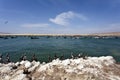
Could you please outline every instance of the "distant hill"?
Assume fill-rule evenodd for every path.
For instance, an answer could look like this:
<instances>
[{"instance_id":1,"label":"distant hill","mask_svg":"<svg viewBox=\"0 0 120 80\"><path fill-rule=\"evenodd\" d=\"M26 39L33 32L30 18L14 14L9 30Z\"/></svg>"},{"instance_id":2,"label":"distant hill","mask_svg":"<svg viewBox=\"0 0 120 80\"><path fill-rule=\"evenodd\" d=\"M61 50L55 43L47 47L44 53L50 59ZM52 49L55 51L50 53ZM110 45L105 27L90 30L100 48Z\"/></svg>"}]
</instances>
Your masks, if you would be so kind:
<instances>
[{"instance_id":1,"label":"distant hill","mask_svg":"<svg viewBox=\"0 0 120 80\"><path fill-rule=\"evenodd\" d=\"M15 34L3 32L0 32L0 35L11 35L24 36L60 36L58 35L63 36L82 36L80 35L85 36L120 36L120 32L111 32L101 33L87 34L23 34L25 33L21 34Z\"/></svg>"},{"instance_id":2,"label":"distant hill","mask_svg":"<svg viewBox=\"0 0 120 80\"><path fill-rule=\"evenodd\" d=\"M0 34L9 34L11 33L0 32Z\"/></svg>"},{"instance_id":3,"label":"distant hill","mask_svg":"<svg viewBox=\"0 0 120 80\"><path fill-rule=\"evenodd\" d=\"M107 32L105 33L97 33L100 34L120 34L120 32Z\"/></svg>"},{"instance_id":4,"label":"distant hill","mask_svg":"<svg viewBox=\"0 0 120 80\"><path fill-rule=\"evenodd\" d=\"M107 36L120 36L120 32L107 32L105 33L96 33L92 35L94 35Z\"/></svg>"}]
</instances>

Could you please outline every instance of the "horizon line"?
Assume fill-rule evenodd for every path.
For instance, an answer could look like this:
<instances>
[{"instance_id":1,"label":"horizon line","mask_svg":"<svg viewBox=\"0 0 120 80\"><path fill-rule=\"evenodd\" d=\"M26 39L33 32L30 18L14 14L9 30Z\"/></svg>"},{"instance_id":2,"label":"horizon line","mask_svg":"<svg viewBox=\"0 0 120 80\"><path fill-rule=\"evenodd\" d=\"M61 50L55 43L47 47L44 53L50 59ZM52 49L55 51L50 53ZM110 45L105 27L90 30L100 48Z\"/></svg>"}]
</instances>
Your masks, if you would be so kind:
<instances>
[{"instance_id":1,"label":"horizon line","mask_svg":"<svg viewBox=\"0 0 120 80\"><path fill-rule=\"evenodd\" d=\"M20 33L22 34L16 33L0 33L0 36L120 36L120 32L112 32L108 33L97 33L83 34L41 34L27 33Z\"/></svg>"}]
</instances>

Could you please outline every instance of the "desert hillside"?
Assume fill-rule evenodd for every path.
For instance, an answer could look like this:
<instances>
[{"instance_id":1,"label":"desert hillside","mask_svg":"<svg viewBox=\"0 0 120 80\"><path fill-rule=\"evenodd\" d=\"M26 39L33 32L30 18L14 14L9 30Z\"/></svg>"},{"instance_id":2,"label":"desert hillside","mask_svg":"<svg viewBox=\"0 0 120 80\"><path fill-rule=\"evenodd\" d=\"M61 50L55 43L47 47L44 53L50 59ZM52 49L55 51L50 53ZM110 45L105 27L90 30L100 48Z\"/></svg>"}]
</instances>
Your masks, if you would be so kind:
<instances>
[{"instance_id":1,"label":"desert hillside","mask_svg":"<svg viewBox=\"0 0 120 80\"><path fill-rule=\"evenodd\" d=\"M87 34L16 34L8 33L0 32L0 36L120 36L120 32L113 32L105 33L101 33Z\"/></svg>"}]
</instances>

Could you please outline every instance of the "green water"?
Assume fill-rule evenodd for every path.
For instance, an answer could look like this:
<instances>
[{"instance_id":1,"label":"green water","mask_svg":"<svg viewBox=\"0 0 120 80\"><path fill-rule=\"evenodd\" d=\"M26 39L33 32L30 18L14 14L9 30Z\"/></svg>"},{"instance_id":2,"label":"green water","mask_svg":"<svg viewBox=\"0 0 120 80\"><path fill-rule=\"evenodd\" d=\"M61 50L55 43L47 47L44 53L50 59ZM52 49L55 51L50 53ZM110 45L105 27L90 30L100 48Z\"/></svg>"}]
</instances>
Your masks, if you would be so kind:
<instances>
[{"instance_id":1,"label":"green water","mask_svg":"<svg viewBox=\"0 0 120 80\"><path fill-rule=\"evenodd\" d=\"M17 37L12 39L10 38L6 39L0 38L0 53L2 53L5 57L6 53L10 53L11 60L14 61L18 61L20 57L23 53L26 53L27 59L31 60L30 59L34 52L36 55L36 56L41 62L49 60L48 59L48 55L54 56L54 54L57 54L57 56L60 56L64 54L64 57L69 59L72 52L75 56L76 55L80 53L84 53L90 56L104 56L109 55L113 56L116 60L120 62L120 38L117 39L113 38L101 39L89 38L85 38L75 39L68 37L69 38L58 37L56 40L56 37L49 37L51 38L43 37L39 37L39 39L31 39L28 37Z\"/></svg>"}]
</instances>

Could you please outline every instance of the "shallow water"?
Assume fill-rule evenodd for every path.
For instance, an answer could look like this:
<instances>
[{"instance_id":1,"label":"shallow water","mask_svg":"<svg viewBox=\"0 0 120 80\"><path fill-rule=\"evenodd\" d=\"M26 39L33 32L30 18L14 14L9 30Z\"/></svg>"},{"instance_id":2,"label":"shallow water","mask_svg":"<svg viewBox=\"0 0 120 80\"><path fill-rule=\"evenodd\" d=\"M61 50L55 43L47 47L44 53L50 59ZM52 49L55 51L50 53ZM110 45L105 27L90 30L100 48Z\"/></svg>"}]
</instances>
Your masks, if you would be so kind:
<instances>
[{"instance_id":1,"label":"shallow water","mask_svg":"<svg viewBox=\"0 0 120 80\"><path fill-rule=\"evenodd\" d=\"M42 62L44 61L48 61L48 55L52 56L53 58L54 54L57 54L57 56L60 56L64 54L65 59L66 58L70 58L71 53L75 55L79 54L80 53L86 54L90 56L104 56L109 55L113 56L116 60L120 62L120 38L117 39L113 38L96 39L94 38L84 38L74 39L69 37L65 38L61 37L49 37L51 38L43 37L39 37L39 39L32 39L29 37L17 37L12 39L10 38L6 39L0 38L0 54L1 52L4 56L6 53L10 53L11 60L14 61L18 61L20 57L23 53L26 53L28 59L30 60L30 59L34 52L39 60Z\"/></svg>"}]
</instances>

